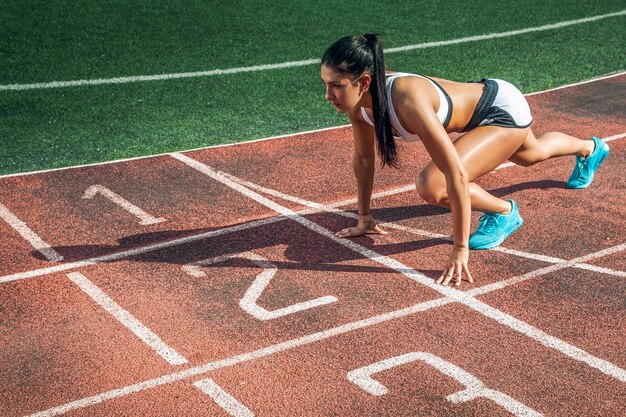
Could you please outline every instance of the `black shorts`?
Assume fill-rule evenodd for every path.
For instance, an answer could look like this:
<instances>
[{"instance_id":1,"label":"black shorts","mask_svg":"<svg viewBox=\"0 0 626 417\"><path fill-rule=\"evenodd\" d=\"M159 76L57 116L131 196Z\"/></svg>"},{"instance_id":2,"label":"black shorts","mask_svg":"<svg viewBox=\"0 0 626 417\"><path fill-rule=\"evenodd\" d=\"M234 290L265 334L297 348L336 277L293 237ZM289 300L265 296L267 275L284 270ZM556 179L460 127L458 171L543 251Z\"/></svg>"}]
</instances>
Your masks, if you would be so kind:
<instances>
[{"instance_id":1,"label":"black shorts","mask_svg":"<svg viewBox=\"0 0 626 417\"><path fill-rule=\"evenodd\" d=\"M517 88L507 81L495 79L483 79L477 82L483 83L485 87L468 125L463 129L463 133L469 131L479 126L498 126L512 128L525 128L530 126L532 122L532 118L528 104L524 96Z\"/></svg>"}]
</instances>

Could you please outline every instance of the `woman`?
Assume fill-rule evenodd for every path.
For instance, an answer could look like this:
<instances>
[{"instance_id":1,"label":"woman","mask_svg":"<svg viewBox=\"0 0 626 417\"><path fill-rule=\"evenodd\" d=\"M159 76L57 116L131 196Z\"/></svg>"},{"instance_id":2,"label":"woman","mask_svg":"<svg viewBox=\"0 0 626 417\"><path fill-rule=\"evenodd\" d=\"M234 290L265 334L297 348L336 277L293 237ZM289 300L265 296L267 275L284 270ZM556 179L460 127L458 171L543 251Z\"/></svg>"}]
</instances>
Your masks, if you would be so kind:
<instances>
[{"instance_id":1,"label":"woman","mask_svg":"<svg viewBox=\"0 0 626 417\"><path fill-rule=\"evenodd\" d=\"M446 285L454 278L456 286L460 285L463 273L473 282L468 266L469 249L488 249L499 245L523 223L514 200L503 200L488 193L472 181L489 172L508 159L521 166L529 166L550 158L566 155L576 155L576 166L568 181L569 188L585 188L591 183L594 174L609 152L608 146L599 139L581 140L563 133L551 132L536 138L530 128L532 119L526 99L513 85L503 80L484 79L479 82L465 83L401 73L386 73L382 47L376 34L367 34L361 37L349 36L338 40L324 53L321 64L321 77L326 86L326 99L332 102L338 112L348 114L352 126L354 140L353 169L357 180L358 202L358 225L336 233L341 237L354 237L370 232L385 234L370 214L370 202L373 184L375 154L377 149L383 165L397 166L398 162L395 139L404 139L410 141L421 140L432 159L416 178L416 190L429 203L451 208L453 223L453 249L449 260L437 282ZM472 209L483 211L477 230L470 236L470 214ZM466 132L453 143L447 135L451 132Z\"/></svg>"}]
</instances>

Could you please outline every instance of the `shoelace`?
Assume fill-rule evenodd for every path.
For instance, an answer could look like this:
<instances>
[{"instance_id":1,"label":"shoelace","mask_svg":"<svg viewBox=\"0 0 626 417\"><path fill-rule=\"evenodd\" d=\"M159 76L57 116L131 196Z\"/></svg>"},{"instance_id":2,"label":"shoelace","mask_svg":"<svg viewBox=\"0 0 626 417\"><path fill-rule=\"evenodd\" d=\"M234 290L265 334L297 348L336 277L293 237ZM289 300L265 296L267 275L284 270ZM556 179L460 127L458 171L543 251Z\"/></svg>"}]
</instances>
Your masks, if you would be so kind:
<instances>
[{"instance_id":1,"label":"shoelace","mask_svg":"<svg viewBox=\"0 0 626 417\"><path fill-rule=\"evenodd\" d=\"M587 171L585 168L585 161L587 161L587 159L581 159L577 161L577 176L582 179L586 179L587 175L586 176Z\"/></svg>"},{"instance_id":2,"label":"shoelace","mask_svg":"<svg viewBox=\"0 0 626 417\"><path fill-rule=\"evenodd\" d=\"M498 226L498 215L493 213L485 213L480 217L479 222L480 226L479 227L480 231L488 234L492 233Z\"/></svg>"}]
</instances>

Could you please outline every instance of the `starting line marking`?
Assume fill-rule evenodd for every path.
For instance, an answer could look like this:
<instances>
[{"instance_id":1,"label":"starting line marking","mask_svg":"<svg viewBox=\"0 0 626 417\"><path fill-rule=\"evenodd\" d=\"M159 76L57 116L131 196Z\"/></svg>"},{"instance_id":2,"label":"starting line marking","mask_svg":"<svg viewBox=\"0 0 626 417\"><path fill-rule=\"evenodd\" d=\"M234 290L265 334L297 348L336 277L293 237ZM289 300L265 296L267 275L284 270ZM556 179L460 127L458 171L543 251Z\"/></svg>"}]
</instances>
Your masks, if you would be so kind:
<instances>
[{"instance_id":1,"label":"starting line marking","mask_svg":"<svg viewBox=\"0 0 626 417\"><path fill-rule=\"evenodd\" d=\"M430 301L406 308L327 330L248 353L173 373L79 400L35 414L33 415L54 415L63 413L73 409L89 406L103 401L176 381L223 367L266 356L347 332L424 311L454 302L459 300L446 297ZM167 247L186 242L206 238L208 234L203 234L186 239L177 239L176 243L168 242L157 245L150 245L151 250L157 250L156 246ZM254 222L253 227L282 220L284 218L272 218ZM354 198L333 204L327 207L337 207L353 203ZM384 193L378 193L388 195L413 189L415 186L407 186L401 191L392 190ZM219 230L217 234L227 233L231 231L247 229L248 227L240 228L230 228ZM102 257L95 258L91 260L110 260L109 256L116 256L114 260L122 257L120 253ZM73 263L72 269L93 263L82 261ZM625 134L606 137L605 141L615 140L626 136ZM127 256L138 253L144 253L140 247L139 252L135 250L122 252ZM319 210L301 210L299 214L315 213ZM39 275L54 272L51 267L36 271L47 271ZM14 279L4 280L0 277L0 282L7 282ZM617 251L624 250L621 246Z\"/></svg>"},{"instance_id":2,"label":"starting line marking","mask_svg":"<svg viewBox=\"0 0 626 417\"><path fill-rule=\"evenodd\" d=\"M107 295L98 287L94 284L85 276L77 272L67 274L69 279L73 282L99 305L134 334L149 347L171 365L181 365L189 362L185 358L168 345L157 335L136 318L129 312L123 308Z\"/></svg>"},{"instance_id":3,"label":"starting line marking","mask_svg":"<svg viewBox=\"0 0 626 417\"><path fill-rule=\"evenodd\" d=\"M91 406L112 399L171 383L218 369L261 358L346 333L408 316L452 303L458 300L448 297L437 299L421 303L405 308L393 311L311 334L254 351L217 361L208 363L148 380L77 400L34 414L32 416L48 416L62 414L72 410ZM284 218L274 217L253 222L253 228L260 225L271 224ZM400 189L383 192L375 195L385 195L411 190L411 185ZM338 207L354 203L354 199L350 199L333 203L330 207ZM238 227L217 230L218 234L247 229ZM318 212L315 208L299 211L300 215ZM492 290L476 288L473 292L483 294ZM207 233L200 236L192 237L193 240L209 237ZM593 253L584 257L587 262L595 257ZM615 247L614 251L624 250L622 246ZM172 246L172 242L166 242L167 246ZM182 239L178 239L176 244L180 244ZM604 256L603 250L600 256Z\"/></svg>"},{"instance_id":4,"label":"starting line marking","mask_svg":"<svg viewBox=\"0 0 626 417\"><path fill-rule=\"evenodd\" d=\"M233 417L254 417L254 414L245 406L227 392L211 379L207 378L194 383L195 386L210 397L221 407Z\"/></svg>"},{"instance_id":5,"label":"starting line marking","mask_svg":"<svg viewBox=\"0 0 626 417\"><path fill-rule=\"evenodd\" d=\"M549 263L562 264L567 262L567 266L617 276L626 277L626 271L617 271L607 268L582 263L582 259L587 259L588 255L571 260L530 253L498 246L489 250L525 258L537 260ZM339 210L331 206L324 205L293 196L246 181L227 173L221 172L220 173L231 180L248 188L256 190L265 194L273 196L321 211L332 213L345 217L357 219L359 215L352 213ZM399 230L424 237L446 241L452 241L451 237L447 235L431 232L400 225L393 223L382 222L379 224L387 228ZM381 194L388 195L414 190L415 185L392 190ZM603 250L591 255L595 255L589 259L606 256ZM606 250L612 250L614 247ZM620 251L625 249L617 249Z\"/></svg>"},{"instance_id":6,"label":"starting line marking","mask_svg":"<svg viewBox=\"0 0 626 417\"><path fill-rule=\"evenodd\" d=\"M376 396L385 395L388 391L387 387L372 378L371 375L409 363L419 361L426 363L441 373L452 378L466 387L462 390L447 396L447 400L453 403L468 402L480 397L491 400L509 412L521 417L538 417L543 415L539 413L500 391L486 388L482 381L466 371L436 355L425 352L411 352L406 354L389 358L348 372L347 378L369 394Z\"/></svg>"},{"instance_id":7,"label":"starting line marking","mask_svg":"<svg viewBox=\"0 0 626 417\"><path fill-rule=\"evenodd\" d=\"M102 262L108 262L180 245L225 234L240 232L249 229L263 226L286 220L286 217L277 216L254 221L244 224L233 226L159 243L79 261L65 263L60 265L0 276L0 284L30 278L76 269ZM349 205L356 204L356 198L352 198L325 205L308 202L320 208L310 208L296 212L301 216L327 211L353 218L354 214L339 211L327 210ZM415 190L415 184L405 186L373 194L372 200L409 191ZM385 226L429 237L441 238L441 235L435 234L385 222ZM595 271L624 277L624 271L615 271L599 267L577 264L572 267L584 269L594 268ZM532 258L549 262L563 262L567 260L528 253ZM500 247L491 250L522 256L523 252L515 251ZM626 132L603 139L605 142L626 138ZM273 190L266 189L268 194L275 195L285 199L298 198L285 195ZM306 200L299 199L290 201L306 202ZM229 174L223 174L227 177L233 177Z\"/></svg>"},{"instance_id":8,"label":"starting line marking","mask_svg":"<svg viewBox=\"0 0 626 417\"><path fill-rule=\"evenodd\" d=\"M64 258L53 249L50 245L45 242L22 221L10 211L10 210L0 203L0 217L6 222L15 230L39 252L49 261L56 262L62 261Z\"/></svg>"},{"instance_id":9,"label":"starting line marking","mask_svg":"<svg viewBox=\"0 0 626 417\"><path fill-rule=\"evenodd\" d=\"M607 361L596 357L581 349L546 333L539 329L491 306L459 290L435 283L432 279L392 258L378 253L351 240L339 238L331 231L299 215L293 211L270 200L215 171L205 164L184 155L174 153L174 158L255 201L295 221L305 227L329 239L358 253L367 258L402 274L407 277L488 317L495 321L571 358L586 364L593 368L622 382L626 382L626 371Z\"/></svg>"},{"instance_id":10,"label":"starting line marking","mask_svg":"<svg viewBox=\"0 0 626 417\"><path fill-rule=\"evenodd\" d=\"M450 304L457 300L447 297L441 298L424 302L411 306L324 330L232 357L204 364L144 381L80 399L33 414L32 417L39 417L60 415L73 410L88 407L106 401L178 381L219 369L262 358L327 339L347 333L390 321L406 317Z\"/></svg>"}]
</instances>

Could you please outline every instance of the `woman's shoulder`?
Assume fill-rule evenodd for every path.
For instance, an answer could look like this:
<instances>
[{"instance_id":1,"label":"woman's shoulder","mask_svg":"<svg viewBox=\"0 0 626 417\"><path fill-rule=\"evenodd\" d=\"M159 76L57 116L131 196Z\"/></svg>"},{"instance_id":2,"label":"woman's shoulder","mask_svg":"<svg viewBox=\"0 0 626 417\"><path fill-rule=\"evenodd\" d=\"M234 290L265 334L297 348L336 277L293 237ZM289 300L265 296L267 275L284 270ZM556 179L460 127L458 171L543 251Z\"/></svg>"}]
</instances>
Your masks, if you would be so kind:
<instances>
[{"instance_id":1,"label":"woman's shoulder","mask_svg":"<svg viewBox=\"0 0 626 417\"><path fill-rule=\"evenodd\" d=\"M409 98L413 97L416 98L422 96L425 90L429 96L431 89L434 93L432 82L429 78L418 74L404 73L397 72L389 75L395 76L393 78L393 83L391 86L391 92L396 99Z\"/></svg>"}]
</instances>

